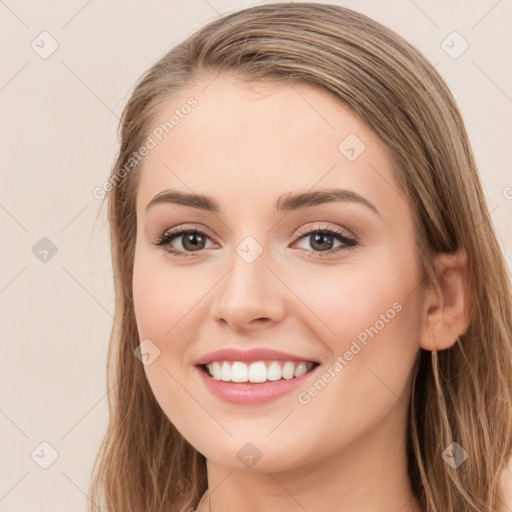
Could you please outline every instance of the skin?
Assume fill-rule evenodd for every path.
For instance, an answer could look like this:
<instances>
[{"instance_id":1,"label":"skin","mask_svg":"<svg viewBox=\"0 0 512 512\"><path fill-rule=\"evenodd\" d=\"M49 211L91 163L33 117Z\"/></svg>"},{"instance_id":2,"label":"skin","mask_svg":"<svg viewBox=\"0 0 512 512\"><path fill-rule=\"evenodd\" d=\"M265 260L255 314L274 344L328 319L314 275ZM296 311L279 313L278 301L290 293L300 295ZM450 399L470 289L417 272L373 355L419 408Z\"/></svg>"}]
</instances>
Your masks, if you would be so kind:
<instances>
[{"instance_id":1,"label":"skin","mask_svg":"<svg viewBox=\"0 0 512 512\"><path fill-rule=\"evenodd\" d=\"M153 125L163 122L193 94L199 104L143 160L137 197L137 233L133 283L135 313L141 341L147 337L160 349L160 356L145 368L152 391L169 420L206 459L212 511L274 511L415 512L420 510L412 495L406 468L405 443L407 406L414 362L420 347L429 350L448 348L469 325L462 285L466 269L464 257L441 257L436 261L440 287L428 290L424 299L412 214L395 177L391 155L373 132L348 108L320 90L307 85L265 84L242 84L227 76L219 76L208 86L199 82L168 102ZM274 348L320 362L322 367L298 391L307 390L350 346L357 335L374 324L396 302L403 307L308 404L300 404L295 391L266 404L236 405L219 400L206 389L193 362L208 352L228 346L244 350L256 347ZM379 214L359 203L333 202L283 214L273 211L274 201L282 194L332 187L348 188L372 202ZM196 257L174 257L152 243L173 226L205 229L209 234ZM324 257L309 235L297 237L302 227L318 231L324 227L339 228L357 236L358 246ZM145 210L152 198L166 189L212 196L224 211L217 214L170 203L160 203ZM348 134L355 134L367 147L355 161L349 161L337 148ZM248 235L254 238L264 251L249 264L235 250ZM242 463L236 453L250 441L263 455L251 469ZM193 252L179 235L171 244L174 249ZM208 511L208 498L199 503L199 512ZM330 247L339 248L343 243L332 237Z\"/></svg>"}]
</instances>

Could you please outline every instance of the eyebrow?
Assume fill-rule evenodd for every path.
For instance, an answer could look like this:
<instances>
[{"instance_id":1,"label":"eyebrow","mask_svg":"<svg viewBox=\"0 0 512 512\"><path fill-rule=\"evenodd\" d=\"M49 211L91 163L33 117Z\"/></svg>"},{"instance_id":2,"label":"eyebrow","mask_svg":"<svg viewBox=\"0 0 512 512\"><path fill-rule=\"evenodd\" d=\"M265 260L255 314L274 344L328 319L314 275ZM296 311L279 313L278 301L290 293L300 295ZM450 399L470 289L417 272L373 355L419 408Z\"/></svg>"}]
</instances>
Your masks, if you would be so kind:
<instances>
[{"instance_id":1,"label":"eyebrow","mask_svg":"<svg viewBox=\"0 0 512 512\"><path fill-rule=\"evenodd\" d=\"M368 200L353 191L337 188L291 193L287 193L279 197L275 203L274 208L276 213L294 211L327 203L337 202L354 203L358 203L367 207L379 216L380 214L376 207ZM172 190L164 190L155 196L146 206L146 210L158 204L167 203L171 203L190 207L215 213L221 213L222 211L218 202L214 199L206 195L180 192Z\"/></svg>"}]
</instances>

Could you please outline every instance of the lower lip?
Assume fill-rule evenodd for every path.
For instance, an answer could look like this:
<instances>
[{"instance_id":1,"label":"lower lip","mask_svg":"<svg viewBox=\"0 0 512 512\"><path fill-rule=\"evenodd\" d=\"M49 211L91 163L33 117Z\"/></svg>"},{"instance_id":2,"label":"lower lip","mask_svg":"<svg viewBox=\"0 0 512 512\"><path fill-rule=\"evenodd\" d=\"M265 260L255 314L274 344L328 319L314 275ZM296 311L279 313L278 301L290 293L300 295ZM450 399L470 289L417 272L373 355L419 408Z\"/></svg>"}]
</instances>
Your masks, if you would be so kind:
<instances>
[{"instance_id":1,"label":"lower lip","mask_svg":"<svg viewBox=\"0 0 512 512\"><path fill-rule=\"evenodd\" d=\"M303 384L318 367L318 366L299 377L293 378L288 380L284 379L277 381L269 381L262 383L238 383L218 381L207 375L200 367L196 367L203 381L212 394L221 399L228 402L240 405L245 404L256 404L269 402L295 390Z\"/></svg>"}]
</instances>

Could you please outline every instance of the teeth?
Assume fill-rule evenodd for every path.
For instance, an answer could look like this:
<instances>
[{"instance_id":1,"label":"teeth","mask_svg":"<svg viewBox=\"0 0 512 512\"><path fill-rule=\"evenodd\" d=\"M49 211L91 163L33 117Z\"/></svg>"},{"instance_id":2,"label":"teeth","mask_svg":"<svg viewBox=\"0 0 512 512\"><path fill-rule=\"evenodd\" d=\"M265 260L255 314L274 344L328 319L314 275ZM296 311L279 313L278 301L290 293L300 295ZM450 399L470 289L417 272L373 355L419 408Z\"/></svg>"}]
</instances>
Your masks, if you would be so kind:
<instances>
[{"instance_id":1,"label":"teeth","mask_svg":"<svg viewBox=\"0 0 512 512\"><path fill-rule=\"evenodd\" d=\"M303 375L308 371L312 369L314 364L311 362L298 362L287 361L283 363L279 361L272 361L268 365L263 361L259 361L248 364L238 361L233 362L229 361L215 361L206 365L210 374L215 380L229 382L243 382L260 383L268 381L275 381L283 379L288 380Z\"/></svg>"},{"instance_id":2,"label":"teeth","mask_svg":"<svg viewBox=\"0 0 512 512\"><path fill-rule=\"evenodd\" d=\"M260 361L261 362L256 362L250 365L248 371L248 379L244 379L244 381L257 382L264 382L268 379L268 375L265 363ZM242 363L233 363L233 369L237 364L243 366L246 368L248 367Z\"/></svg>"},{"instance_id":3,"label":"teeth","mask_svg":"<svg viewBox=\"0 0 512 512\"><path fill-rule=\"evenodd\" d=\"M236 382L247 382L249 378L249 370L246 364L239 362L233 362L231 369L231 381Z\"/></svg>"},{"instance_id":4,"label":"teeth","mask_svg":"<svg viewBox=\"0 0 512 512\"><path fill-rule=\"evenodd\" d=\"M292 362L288 362L283 366L282 373L283 378L288 380L294 377L295 373L295 369L296 365Z\"/></svg>"},{"instance_id":5,"label":"teeth","mask_svg":"<svg viewBox=\"0 0 512 512\"><path fill-rule=\"evenodd\" d=\"M274 381L280 380L284 375L282 372L281 365L276 361L272 361L266 371L267 375L266 378L267 380ZM288 363L292 365L294 364L292 363Z\"/></svg>"},{"instance_id":6,"label":"teeth","mask_svg":"<svg viewBox=\"0 0 512 512\"><path fill-rule=\"evenodd\" d=\"M299 363L295 369L295 372L294 376L297 377L298 377L306 373L307 371L307 363Z\"/></svg>"}]
</instances>

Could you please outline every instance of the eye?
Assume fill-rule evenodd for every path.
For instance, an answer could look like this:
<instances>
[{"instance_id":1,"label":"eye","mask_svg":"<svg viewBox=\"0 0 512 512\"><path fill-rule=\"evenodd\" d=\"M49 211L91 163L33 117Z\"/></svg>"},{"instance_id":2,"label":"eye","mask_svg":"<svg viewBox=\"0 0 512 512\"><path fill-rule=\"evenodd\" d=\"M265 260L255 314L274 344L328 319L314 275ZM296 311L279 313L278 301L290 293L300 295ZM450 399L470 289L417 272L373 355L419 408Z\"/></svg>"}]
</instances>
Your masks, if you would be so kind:
<instances>
[{"instance_id":1,"label":"eye","mask_svg":"<svg viewBox=\"0 0 512 512\"><path fill-rule=\"evenodd\" d=\"M195 252L199 252L204 249L206 241L209 237L207 233L201 229L197 228L186 228L179 226L166 231L158 240L153 243L157 246L163 247L163 250L174 256L189 257ZM181 239L180 242L182 249L173 247L172 244L177 239Z\"/></svg>"},{"instance_id":2,"label":"eye","mask_svg":"<svg viewBox=\"0 0 512 512\"><path fill-rule=\"evenodd\" d=\"M157 246L162 247L164 251L174 256L186 258L187 257L196 257L194 253L198 253L205 249L206 241L211 238L206 231L197 227L193 228L186 228L179 226L166 231L159 239L152 243ZM304 228L299 231L297 241L304 239L308 241L313 250L300 248L309 252L317 253L321 257L353 248L357 245L357 241L349 236L344 232L335 228L329 228L317 227L316 229L312 228ZM181 239L180 244L182 248L177 248L172 245L176 239ZM337 239L342 244L335 248L330 247L335 243L333 239Z\"/></svg>"},{"instance_id":3,"label":"eye","mask_svg":"<svg viewBox=\"0 0 512 512\"><path fill-rule=\"evenodd\" d=\"M316 253L321 257L334 254L344 250L349 250L357 245L357 241L346 233L336 228L328 228L319 227L315 228L304 228L299 231L299 236L298 241L304 239L314 249L312 251L306 248L307 251ZM335 239L341 242L341 245L335 248L332 247Z\"/></svg>"}]
</instances>

